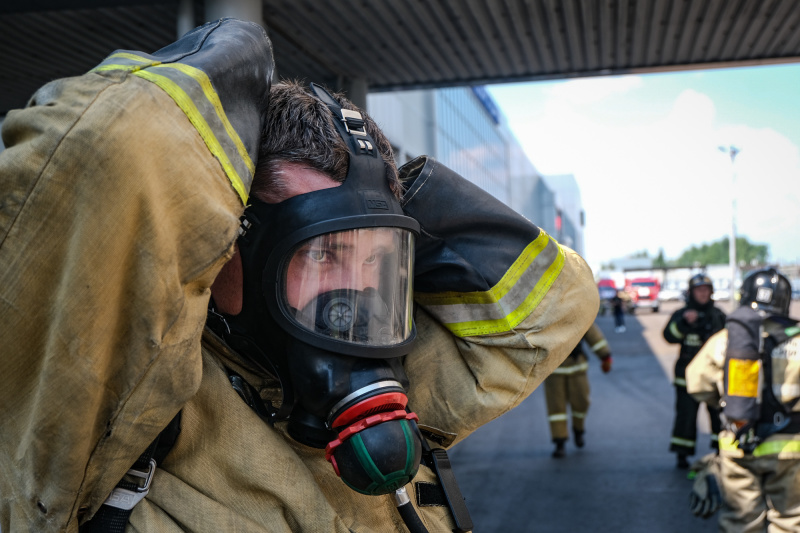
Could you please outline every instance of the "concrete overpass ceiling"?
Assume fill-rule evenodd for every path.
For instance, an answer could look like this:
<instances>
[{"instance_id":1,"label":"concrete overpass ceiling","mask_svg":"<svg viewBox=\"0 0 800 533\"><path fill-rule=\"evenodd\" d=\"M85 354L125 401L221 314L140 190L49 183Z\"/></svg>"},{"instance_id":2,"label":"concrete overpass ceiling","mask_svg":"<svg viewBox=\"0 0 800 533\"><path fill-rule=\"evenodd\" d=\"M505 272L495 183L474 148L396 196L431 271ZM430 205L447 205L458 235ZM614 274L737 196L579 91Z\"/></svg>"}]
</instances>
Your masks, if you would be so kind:
<instances>
[{"instance_id":1,"label":"concrete overpass ceiling","mask_svg":"<svg viewBox=\"0 0 800 533\"><path fill-rule=\"evenodd\" d=\"M790 0L263 0L263 21L273 41L279 76L319 81L334 86L346 86L347 80L367 80L371 91L480 84L800 61L800 2ZM129 0L6 0L0 4L0 113L22 106L37 88L51 79L84 73L116 48L153 52L176 39L179 1ZM186 0L193 7L196 24L204 21L204 1Z\"/></svg>"}]
</instances>

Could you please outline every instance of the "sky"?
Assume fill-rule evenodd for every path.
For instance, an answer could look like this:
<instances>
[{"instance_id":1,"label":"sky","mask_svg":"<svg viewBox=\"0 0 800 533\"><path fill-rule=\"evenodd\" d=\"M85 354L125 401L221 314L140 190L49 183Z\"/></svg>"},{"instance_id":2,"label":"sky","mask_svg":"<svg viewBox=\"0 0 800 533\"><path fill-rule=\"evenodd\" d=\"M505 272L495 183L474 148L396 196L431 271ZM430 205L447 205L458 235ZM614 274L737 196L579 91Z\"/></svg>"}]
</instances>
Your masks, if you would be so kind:
<instances>
[{"instance_id":1,"label":"sky","mask_svg":"<svg viewBox=\"0 0 800 533\"><path fill-rule=\"evenodd\" d=\"M496 85L488 87L529 159L542 175L573 174L579 186L586 216L584 257L595 271L604 263L645 250L654 258L662 248L666 259L677 259L684 250L729 236L734 219L737 233L753 243L769 245L770 262L800 263L800 64L781 65L620 76ZM729 146L740 150L731 164Z\"/></svg>"}]
</instances>

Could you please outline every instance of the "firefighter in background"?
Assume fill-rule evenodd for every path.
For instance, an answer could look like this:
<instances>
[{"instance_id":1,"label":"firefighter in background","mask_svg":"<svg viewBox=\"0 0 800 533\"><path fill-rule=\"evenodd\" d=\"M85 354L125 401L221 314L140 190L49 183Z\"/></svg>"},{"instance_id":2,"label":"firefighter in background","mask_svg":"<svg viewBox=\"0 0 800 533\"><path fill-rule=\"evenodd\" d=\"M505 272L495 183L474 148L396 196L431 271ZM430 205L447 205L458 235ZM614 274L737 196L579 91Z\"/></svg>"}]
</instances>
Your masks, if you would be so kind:
<instances>
[{"instance_id":1,"label":"firefighter in background","mask_svg":"<svg viewBox=\"0 0 800 533\"><path fill-rule=\"evenodd\" d=\"M617 333L625 333L625 311L631 309L631 295L624 291L618 291L611 300L611 308L614 314L614 331Z\"/></svg>"},{"instance_id":2,"label":"firefighter in background","mask_svg":"<svg viewBox=\"0 0 800 533\"><path fill-rule=\"evenodd\" d=\"M726 316L721 310L715 307L712 299L713 287L711 279L706 274L696 274L689 281L688 300L686 306L674 312L662 334L668 343L680 344L680 350L674 373L674 384L676 393L675 416L670 447L670 451L677 453L677 467L684 469L689 467L687 457L694 455L697 431L697 417L699 403L686 392L685 369L706 341L715 333L724 328ZM711 421L712 439L712 447L717 447L717 439L720 428L719 409L706 404Z\"/></svg>"},{"instance_id":3,"label":"firefighter in background","mask_svg":"<svg viewBox=\"0 0 800 533\"><path fill-rule=\"evenodd\" d=\"M613 365L610 348L606 339L597 325L593 323L589 330L563 363L545 380L545 392L551 436L555 446L553 457L560 458L565 456L565 444L568 439L567 418L567 405L570 406L575 445L580 448L584 447L585 419L590 403L589 397L590 389L587 373L588 367L588 359L583 348L583 340L587 343L592 351L600 358L603 373L608 373Z\"/></svg>"},{"instance_id":4,"label":"firefighter in background","mask_svg":"<svg viewBox=\"0 0 800 533\"><path fill-rule=\"evenodd\" d=\"M742 286L741 306L728 317L725 329L710 339L687 369L687 390L698 400L721 405L725 429L720 433L720 455L711 466L717 477L696 493L714 495L705 488L718 484L722 498L719 525L720 531L741 532L799 532L800 528L800 330L797 320L788 318L791 295L790 282L774 268L766 268L754 272L745 279ZM694 512L707 519L715 510L715 505L704 505L703 498L697 498L703 513Z\"/></svg>"},{"instance_id":5,"label":"firefighter in background","mask_svg":"<svg viewBox=\"0 0 800 533\"><path fill-rule=\"evenodd\" d=\"M626 330L624 322L624 314L627 301L622 297L631 298L623 291L617 291L615 295L611 300L612 307L615 324L615 332L620 333Z\"/></svg>"}]
</instances>

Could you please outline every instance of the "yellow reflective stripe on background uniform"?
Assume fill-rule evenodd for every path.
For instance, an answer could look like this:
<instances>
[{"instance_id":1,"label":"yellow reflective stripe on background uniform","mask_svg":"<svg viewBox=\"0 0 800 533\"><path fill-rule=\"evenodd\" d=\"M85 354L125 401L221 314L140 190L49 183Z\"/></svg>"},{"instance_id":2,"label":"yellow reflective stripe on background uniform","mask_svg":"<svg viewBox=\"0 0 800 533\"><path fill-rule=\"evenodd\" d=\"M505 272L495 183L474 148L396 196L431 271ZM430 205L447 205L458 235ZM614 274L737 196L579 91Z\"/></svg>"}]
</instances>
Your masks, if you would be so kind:
<instances>
[{"instance_id":1,"label":"yellow reflective stripe on background uniform","mask_svg":"<svg viewBox=\"0 0 800 533\"><path fill-rule=\"evenodd\" d=\"M776 455L782 453L800 453L800 440L769 440L762 443L755 448L752 454L753 458L767 455ZM720 450L729 452L739 450L738 445L738 440L735 440L731 437L723 437L719 439L719 446Z\"/></svg>"},{"instance_id":2,"label":"yellow reflective stripe on background uniform","mask_svg":"<svg viewBox=\"0 0 800 533\"><path fill-rule=\"evenodd\" d=\"M551 422L558 421L566 421L567 417L566 413L560 413L558 414L549 415L547 419Z\"/></svg>"},{"instance_id":3,"label":"yellow reflective stripe on background uniform","mask_svg":"<svg viewBox=\"0 0 800 533\"><path fill-rule=\"evenodd\" d=\"M674 380L674 385L680 386L682 387L686 387L686 382L685 378L679 377L675 377Z\"/></svg>"},{"instance_id":4,"label":"yellow reflective stripe on background uniform","mask_svg":"<svg viewBox=\"0 0 800 533\"><path fill-rule=\"evenodd\" d=\"M728 395L749 398L757 398L759 391L759 373L761 361L757 359L755 360L744 360L731 358L729 361L727 377L728 379Z\"/></svg>"},{"instance_id":5,"label":"yellow reflective stripe on background uniform","mask_svg":"<svg viewBox=\"0 0 800 533\"><path fill-rule=\"evenodd\" d=\"M723 451L734 451L738 450L738 441L731 437L720 437L718 443L719 441L719 449Z\"/></svg>"},{"instance_id":6,"label":"yellow reflective stripe on background uniform","mask_svg":"<svg viewBox=\"0 0 800 533\"><path fill-rule=\"evenodd\" d=\"M603 348L609 345L606 339L602 339L595 344L590 347L592 351L596 352L602 348Z\"/></svg>"},{"instance_id":7,"label":"yellow reflective stripe on background uniform","mask_svg":"<svg viewBox=\"0 0 800 533\"><path fill-rule=\"evenodd\" d=\"M447 327L455 335L461 337L499 333L510 331L530 315L546 294L562 270L565 260L565 253L558 243L541 230L539 236L527 246L496 285L486 292L425 294L415 293L415 300L422 305Z\"/></svg>"},{"instance_id":8,"label":"yellow reflective stripe on background uniform","mask_svg":"<svg viewBox=\"0 0 800 533\"><path fill-rule=\"evenodd\" d=\"M572 411L572 413L571 413L573 418L577 418L582 419L586 417L586 412L580 412Z\"/></svg>"},{"instance_id":9,"label":"yellow reflective stripe on background uniform","mask_svg":"<svg viewBox=\"0 0 800 533\"><path fill-rule=\"evenodd\" d=\"M184 113L201 136L209 150L219 161L231 184L245 206L248 199L247 187L241 176L248 176L247 182L251 183L254 172L254 164L240 138L228 119L220 100L207 75L201 70L191 66L179 63L164 64L130 53L115 53L91 71L125 70L157 85L171 97Z\"/></svg>"},{"instance_id":10,"label":"yellow reflective stripe on background uniform","mask_svg":"<svg viewBox=\"0 0 800 533\"><path fill-rule=\"evenodd\" d=\"M670 443L678 445L688 447L694 447L696 443L694 440L683 439L678 437L672 437Z\"/></svg>"},{"instance_id":11,"label":"yellow reflective stripe on background uniform","mask_svg":"<svg viewBox=\"0 0 800 533\"><path fill-rule=\"evenodd\" d=\"M671 322L669 325L669 330L672 334L674 336L679 339L683 339L684 335L678 330L676 322Z\"/></svg>"},{"instance_id":12,"label":"yellow reflective stripe on background uniform","mask_svg":"<svg viewBox=\"0 0 800 533\"><path fill-rule=\"evenodd\" d=\"M553 370L552 374L565 374L567 375L576 373L582 371L588 371L588 362L584 362L577 365L557 367L557 368Z\"/></svg>"}]
</instances>

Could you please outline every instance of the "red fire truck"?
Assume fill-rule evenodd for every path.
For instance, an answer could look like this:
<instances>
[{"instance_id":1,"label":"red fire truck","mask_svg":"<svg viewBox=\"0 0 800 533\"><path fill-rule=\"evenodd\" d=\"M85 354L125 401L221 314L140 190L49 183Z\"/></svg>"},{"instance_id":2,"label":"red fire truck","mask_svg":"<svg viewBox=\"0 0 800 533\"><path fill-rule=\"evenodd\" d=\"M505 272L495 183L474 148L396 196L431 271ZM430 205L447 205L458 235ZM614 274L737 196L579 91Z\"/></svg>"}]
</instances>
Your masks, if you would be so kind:
<instances>
[{"instance_id":1,"label":"red fire truck","mask_svg":"<svg viewBox=\"0 0 800 533\"><path fill-rule=\"evenodd\" d=\"M638 278L626 279L625 290L631 297L630 312L634 313L637 308L651 308L653 312L658 312L659 308L659 301L658 296L660 289L660 281L654 277L636 277Z\"/></svg>"}]
</instances>

